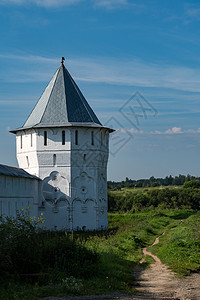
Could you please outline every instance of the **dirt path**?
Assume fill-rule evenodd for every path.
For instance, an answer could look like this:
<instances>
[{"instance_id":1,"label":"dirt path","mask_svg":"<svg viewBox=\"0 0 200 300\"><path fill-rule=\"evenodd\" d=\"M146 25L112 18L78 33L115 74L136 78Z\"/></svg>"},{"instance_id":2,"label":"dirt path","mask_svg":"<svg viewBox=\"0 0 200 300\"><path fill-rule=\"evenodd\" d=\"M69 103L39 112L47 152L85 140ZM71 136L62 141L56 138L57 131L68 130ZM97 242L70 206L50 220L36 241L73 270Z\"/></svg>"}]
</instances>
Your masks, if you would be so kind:
<instances>
[{"instance_id":1,"label":"dirt path","mask_svg":"<svg viewBox=\"0 0 200 300\"><path fill-rule=\"evenodd\" d=\"M141 260L139 265L135 268L134 272L134 276L139 286L135 288L138 290L140 296L144 299L166 299L189 300L200 300L200 274L194 274L184 279L180 279L176 278L173 272L169 270L167 266L161 263L160 259L147 250L147 247L142 250L145 257L147 255L152 257L155 262L149 266L151 268L144 269L142 266L144 259ZM155 241L150 247L151 247L159 242L159 236Z\"/></svg>"},{"instance_id":2,"label":"dirt path","mask_svg":"<svg viewBox=\"0 0 200 300\"><path fill-rule=\"evenodd\" d=\"M136 288L138 292L137 295L131 296L115 294L115 295L84 296L74 297L47 297L42 299L49 300L108 300L106 299L113 300L119 299L122 300L139 300L151 299L162 300L166 299L171 300L200 300L200 273L193 274L189 276L184 279L180 279L176 278L173 272L169 270L169 268L161 262L159 258L147 250L147 248L143 248L143 253L145 257L147 255L152 257L155 262L151 264L149 268L145 269L142 265L145 259L142 259L138 265L134 270L133 274L137 284ZM151 247L159 242L159 237L154 240L156 241L149 247Z\"/></svg>"}]
</instances>

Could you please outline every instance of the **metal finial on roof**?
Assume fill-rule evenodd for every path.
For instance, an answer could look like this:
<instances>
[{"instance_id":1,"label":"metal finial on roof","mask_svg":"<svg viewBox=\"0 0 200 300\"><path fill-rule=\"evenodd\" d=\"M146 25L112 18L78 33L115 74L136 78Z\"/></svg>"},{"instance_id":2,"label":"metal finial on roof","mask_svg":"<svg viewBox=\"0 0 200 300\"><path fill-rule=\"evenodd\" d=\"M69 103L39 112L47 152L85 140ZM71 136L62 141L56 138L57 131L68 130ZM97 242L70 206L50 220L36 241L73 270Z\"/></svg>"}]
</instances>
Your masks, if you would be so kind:
<instances>
[{"instance_id":1,"label":"metal finial on roof","mask_svg":"<svg viewBox=\"0 0 200 300\"><path fill-rule=\"evenodd\" d=\"M62 64L63 64L65 60L64 56L63 58L62 56L61 63Z\"/></svg>"},{"instance_id":2,"label":"metal finial on roof","mask_svg":"<svg viewBox=\"0 0 200 300\"><path fill-rule=\"evenodd\" d=\"M47 127L59 127L72 126L73 124L83 126L83 125L94 126L102 126L100 122L85 98L81 92L71 76L63 64L64 58L63 56L62 59L61 64L53 76L47 87L38 101L35 107L24 124L22 128Z\"/></svg>"}]
</instances>

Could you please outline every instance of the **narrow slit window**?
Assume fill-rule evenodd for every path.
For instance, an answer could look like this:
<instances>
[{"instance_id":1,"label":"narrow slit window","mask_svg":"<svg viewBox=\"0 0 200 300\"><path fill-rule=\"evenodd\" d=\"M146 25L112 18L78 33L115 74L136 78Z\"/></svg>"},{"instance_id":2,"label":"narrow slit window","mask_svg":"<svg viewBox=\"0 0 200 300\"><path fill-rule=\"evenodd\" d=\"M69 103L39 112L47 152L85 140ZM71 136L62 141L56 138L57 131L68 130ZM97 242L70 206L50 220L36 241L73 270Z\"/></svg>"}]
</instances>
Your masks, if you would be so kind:
<instances>
[{"instance_id":1,"label":"narrow slit window","mask_svg":"<svg viewBox=\"0 0 200 300\"><path fill-rule=\"evenodd\" d=\"M44 131L44 146L47 146L47 131Z\"/></svg>"},{"instance_id":2,"label":"narrow slit window","mask_svg":"<svg viewBox=\"0 0 200 300\"><path fill-rule=\"evenodd\" d=\"M103 143L103 135L101 131L101 146Z\"/></svg>"},{"instance_id":3,"label":"narrow slit window","mask_svg":"<svg viewBox=\"0 0 200 300\"><path fill-rule=\"evenodd\" d=\"M23 147L23 139L21 134L20 139L20 146L22 150Z\"/></svg>"},{"instance_id":4,"label":"narrow slit window","mask_svg":"<svg viewBox=\"0 0 200 300\"><path fill-rule=\"evenodd\" d=\"M65 131L62 131L62 145L65 145Z\"/></svg>"},{"instance_id":5,"label":"narrow slit window","mask_svg":"<svg viewBox=\"0 0 200 300\"><path fill-rule=\"evenodd\" d=\"M94 131L91 131L91 145L94 145Z\"/></svg>"},{"instance_id":6,"label":"narrow slit window","mask_svg":"<svg viewBox=\"0 0 200 300\"><path fill-rule=\"evenodd\" d=\"M32 132L30 136L31 142L31 148L33 145L33 139Z\"/></svg>"},{"instance_id":7,"label":"narrow slit window","mask_svg":"<svg viewBox=\"0 0 200 300\"><path fill-rule=\"evenodd\" d=\"M106 138L106 142L108 145L109 141L109 135L107 133Z\"/></svg>"},{"instance_id":8,"label":"narrow slit window","mask_svg":"<svg viewBox=\"0 0 200 300\"><path fill-rule=\"evenodd\" d=\"M30 157L26 156L27 164L28 169L29 167L30 164L29 163L29 158Z\"/></svg>"},{"instance_id":9,"label":"narrow slit window","mask_svg":"<svg viewBox=\"0 0 200 300\"><path fill-rule=\"evenodd\" d=\"M53 157L53 166L56 166L56 154L54 154Z\"/></svg>"},{"instance_id":10,"label":"narrow slit window","mask_svg":"<svg viewBox=\"0 0 200 300\"><path fill-rule=\"evenodd\" d=\"M75 145L78 145L78 130L75 130Z\"/></svg>"}]
</instances>

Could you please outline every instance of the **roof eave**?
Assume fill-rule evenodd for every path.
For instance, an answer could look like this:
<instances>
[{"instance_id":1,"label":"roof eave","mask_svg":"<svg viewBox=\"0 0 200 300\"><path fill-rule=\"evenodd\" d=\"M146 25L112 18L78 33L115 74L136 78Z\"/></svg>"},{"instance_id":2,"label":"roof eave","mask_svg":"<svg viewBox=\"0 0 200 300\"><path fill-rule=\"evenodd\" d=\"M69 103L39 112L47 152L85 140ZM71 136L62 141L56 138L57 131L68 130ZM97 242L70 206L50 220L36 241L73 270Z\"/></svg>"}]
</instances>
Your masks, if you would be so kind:
<instances>
[{"instance_id":1,"label":"roof eave","mask_svg":"<svg viewBox=\"0 0 200 300\"><path fill-rule=\"evenodd\" d=\"M20 131L23 131L31 129L51 128L61 128L74 127L78 127L95 128L103 128L109 130L110 133L115 131L114 129L95 123L80 123L76 122L78 123L72 123L60 125L61 124L56 125L54 124L42 125L38 125L27 127L23 127L8 131L10 132L14 134L15 134Z\"/></svg>"}]
</instances>

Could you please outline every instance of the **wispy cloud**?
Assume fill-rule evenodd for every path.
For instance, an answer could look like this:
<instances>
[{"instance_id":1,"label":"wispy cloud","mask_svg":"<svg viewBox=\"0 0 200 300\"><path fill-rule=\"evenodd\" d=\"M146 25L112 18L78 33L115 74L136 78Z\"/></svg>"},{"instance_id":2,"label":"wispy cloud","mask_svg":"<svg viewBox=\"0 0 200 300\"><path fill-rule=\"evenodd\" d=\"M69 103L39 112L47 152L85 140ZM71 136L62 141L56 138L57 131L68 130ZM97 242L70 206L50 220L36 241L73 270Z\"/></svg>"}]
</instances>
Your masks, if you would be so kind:
<instances>
[{"instance_id":1,"label":"wispy cloud","mask_svg":"<svg viewBox=\"0 0 200 300\"><path fill-rule=\"evenodd\" d=\"M0 100L0 106L12 106L17 105L15 106L21 105L23 106L28 104L29 105L31 104L26 100L22 101L24 100Z\"/></svg>"},{"instance_id":2,"label":"wispy cloud","mask_svg":"<svg viewBox=\"0 0 200 300\"><path fill-rule=\"evenodd\" d=\"M74 5L81 2L89 2L90 6L96 8L100 8L108 10L118 9L129 8L129 7L142 8L144 7L144 5L133 3L133 1L129 0L88 0L90 1L82 0L0 0L0 5L18 5L22 6L33 5L40 6L48 8L55 7L69 6Z\"/></svg>"},{"instance_id":3,"label":"wispy cloud","mask_svg":"<svg viewBox=\"0 0 200 300\"><path fill-rule=\"evenodd\" d=\"M0 52L0 58L4 59L17 60L32 62L53 63L57 62L59 61L55 58L49 58L41 56L33 55L29 55L23 54L19 55L13 54L1 54Z\"/></svg>"},{"instance_id":4,"label":"wispy cloud","mask_svg":"<svg viewBox=\"0 0 200 300\"><path fill-rule=\"evenodd\" d=\"M84 1L82 0L0 0L0 5L29 5L31 4L39 6L48 7L52 7L67 6L75 4Z\"/></svg>"},{"instance_id":5,"label":"wispy cloud","mask_svg":"<svg viewBox=\"0 0 200 300\"><path fill-rule=\"evenodd\" d=\"M124 8L132 6L136 6L137 5L133 3L129 3L131 2L127 0L93 0L93 2L95 6L96 7L100 8L111 9Z\"/></svg>"},{"instance_id":6,"label":"wispy cloud","mask_svg":"<svg viewBox=\"0 0 200 300\"><path fill-rule=\"evenodd\" d=\"M184 23L184 25L186 25L191 23L194 21L199 21L200 19L200 6L199 4L189 3L184 3L183 6L183 10L180 11L182 12L177 11L173 15L173 13L169 16L164 18L165 21L180 21ZM184 38L186 37L178 35L180 36L177 36L178 39L186 39Z\"/></svg>"},{"instance_id":7,"label":"wispy cloud","mask_svg":"<svg viewBox=\"0 0 200 300\"><path fill-rule=\"evenodd\" d=\"M98 57L94 60L85 58L73 59L69 61L69 65L73 72L77 80L93 82L98 82L110 84L144 87L155 87L166 88L196 92L200 92L200 87L199 83L200 79L200 70L181 66L171 66L164 63L153 63L147 62L137 59L124 60L119 62L117 59L103 58Z\"/></svg>"},{"instance_id":8,"label":"wispy cloud","mask_svg":"<svg viewBox=\"0 0 200 300\"><path fill-rule=\"evenodd\" d=\"M121 134L122 133L126 133L128 131L132 134L155 135L169 135L186 134L200 134L200 128L196 129L197 130L191 129L186 129L184 130L180 127L173 127L163 131L157 130L153 131L149 131L149 132L141 130L137 130L134 128L126 129L124 128L120 129Z\"/></svg>"},{"instance_id":9,"label":"wispy cloud","mask_svg":"<svg viewBox=\"0 0 200 300\"><path fill-rule=\"evenodd\" d=\"M189 3L185 3L184 6L184 13L185 17L187 17L190 21L195 20L196 20L200 19L200 6L199 4Z\"/></svg>"},{"instance_id":10,"label":"wispy cloud","mask_svg":"<svg viewBox=\"0 0 200 300\"><path fill-rule=\"evenodd\" d=\"M174 127L165 131L166 134L176 134L183 133L182 129L179 127Z\"/></svg>"},{"instance_id":11,"label":"wispy cloud","mask_svg":"<svg viewBox=\"0 0 200 300\"><path fill-rule=\"evenodd\" d=\"M187 3L185 3L184 6L184 13L182 17L182 20L183 18L185 24L188 24L194 21L199 21L200 19L200 6L198 5L191 4Z\"/></svg>"},{"instance_id":12,"label":"wispy cloud","mask_svg":"<svg viewBox=\"0 0 200 300\"><path fill-rule=\"evenodd\" d=\"M79 57L77 58L73 58L66 62L66 65L76 80L90 82L106 84L119 85L138 87L151 87L173 89L192 92L200 92L200 70L196 68L191 68L183 66L175 66L163 63L153 63L144 61L137 59L121 60L120 62L118 59L101 57L91 58ZM3 71L3 66L2 64L0 75L1 80L9 82L36 82L48 80L52 75L52 70L57 67L60 59L29 55L26 55L0 54L0 58L13 60L13 71L6 70L6 64ZM15 68L14 63L18 63L21 68ZM20 64L20 61L26 61L26 64Z\"/></svg>"},{"instance_id":13,"label":"wispy cloud","mask_svg":"<svg viewBox=\"0 0 200 300\"><path fill-rule=\"evenodd\" d=\"M200 8L189 8L188 10L187 8L187 12L186 10L187 15L191 17L196 17L194 18L198 17L199 19L200 15Z\"/></svg>"}]
</instances>

